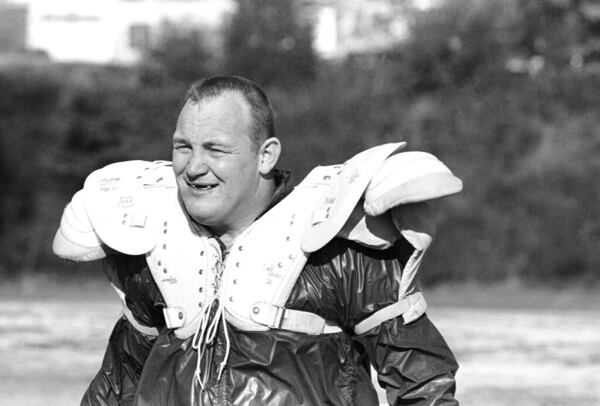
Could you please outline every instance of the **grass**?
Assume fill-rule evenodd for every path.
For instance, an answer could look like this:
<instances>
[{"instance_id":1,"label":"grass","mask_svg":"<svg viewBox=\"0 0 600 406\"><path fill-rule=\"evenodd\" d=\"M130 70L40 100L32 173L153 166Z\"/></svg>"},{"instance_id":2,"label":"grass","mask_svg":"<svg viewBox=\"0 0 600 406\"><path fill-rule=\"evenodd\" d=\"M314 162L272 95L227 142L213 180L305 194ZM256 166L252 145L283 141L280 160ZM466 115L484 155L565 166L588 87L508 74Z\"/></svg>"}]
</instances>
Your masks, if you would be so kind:
<instances>
[{"instance_id":1,"label":"grass","mask_svg":"<svg viewBox=\"0 0 600 406\"><path fill-rule=\"evenodd\" d=\"M527 287L517 281L508 281L503 283L484 285L475 283L453 284L444 285L434 288L424 289L426 297L431 308L448 306L455 307L482 308L511 309L535 309L542 310L546 309L561 310L600 310L600 286L588 288L580 286L569 286L560 289L540 286L536 287Z\"/></svg>"},{"instance_id":2,"label":"grass","mask_svg":"<svg viewBox=\"0 0 600 406\"><path fill-rule=\"evenodd\" d=\"M487 286L471 284L441 286L424 290L430 307L429 315L454 351L461 366L457 376L457 396L462 405L491 406L518 405L522 406L569 405L591 406L600 404L600 328L600 296L598 291L574 287L557 290L543 288L529 289L514 282ZM119 311L118 299L107 282L99 278L87 279L78 274L69 280L39 276L3 283L0 287L0 305L5 311L0 318L0 397L0 405L38 406L45 405L76 405L91 378L99 367L109 334Z\"/></svg>"}]
</instances>

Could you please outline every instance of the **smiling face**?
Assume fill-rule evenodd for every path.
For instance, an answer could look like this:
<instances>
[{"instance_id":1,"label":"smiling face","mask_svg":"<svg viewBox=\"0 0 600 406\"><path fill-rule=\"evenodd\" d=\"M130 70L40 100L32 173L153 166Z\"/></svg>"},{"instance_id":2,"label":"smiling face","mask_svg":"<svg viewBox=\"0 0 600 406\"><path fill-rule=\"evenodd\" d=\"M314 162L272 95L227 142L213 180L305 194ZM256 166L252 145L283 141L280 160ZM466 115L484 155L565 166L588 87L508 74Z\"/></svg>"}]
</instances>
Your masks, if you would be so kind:
<instances>
[{"instance_id":1,"label":"smiling face","mask_svg":"<svg viewBox=\"0 0 600 406\"><path fill-rule=\"evenodd\" d=\"M264 171L262 147L257 148L251 141L250 133L252 126L250 107L242 95L236 92L227 92L217 96L201 100L196 103L188 101L181 111L173 138L173 166L181 199L189 216L197 222L221 233L245 227L252 222L268 202L263 201L268 198L264 192Z\"/></svg>"}]
</instances>

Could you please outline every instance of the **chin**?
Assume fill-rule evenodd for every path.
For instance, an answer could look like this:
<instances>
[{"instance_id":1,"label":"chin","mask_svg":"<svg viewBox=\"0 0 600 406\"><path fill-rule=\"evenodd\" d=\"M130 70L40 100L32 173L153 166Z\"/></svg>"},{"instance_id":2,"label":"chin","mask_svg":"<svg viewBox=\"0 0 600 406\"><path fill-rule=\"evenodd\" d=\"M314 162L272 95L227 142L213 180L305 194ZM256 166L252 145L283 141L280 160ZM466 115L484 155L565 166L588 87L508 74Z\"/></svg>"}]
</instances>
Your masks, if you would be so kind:
<instances>
[{"instance_id":1,"label":"chin","mask_svg":"<svg viewBox=\"0 0 600 406\"><path fill-rule=\"evenodd\" d=\"M205 220L210 218L212 214L211 211L197 206L197 204L186 202L184 198L183 205L188 216L198 223L203 224L205 223Z\"/></svg>"},{"instance_id":2,"label":"chin","mask_svg":"<svg viewBox=\"0 0 600 406\"><path fill-rule=\"evenodd\" d=\"M191 210L187 210L187 212L190 218L191 218L196 222L200 224L206 225L211 217L210 213L204 212L206 211Z\"/></svg>"}]
</instances>

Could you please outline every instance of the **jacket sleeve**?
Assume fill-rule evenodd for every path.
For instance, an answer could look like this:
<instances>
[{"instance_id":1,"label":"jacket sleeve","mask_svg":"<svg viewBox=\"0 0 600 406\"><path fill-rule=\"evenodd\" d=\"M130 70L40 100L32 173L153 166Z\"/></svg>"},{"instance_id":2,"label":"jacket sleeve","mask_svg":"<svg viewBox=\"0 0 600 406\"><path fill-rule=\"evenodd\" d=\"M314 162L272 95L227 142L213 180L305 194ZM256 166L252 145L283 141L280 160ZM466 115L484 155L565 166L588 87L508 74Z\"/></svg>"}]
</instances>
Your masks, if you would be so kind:
<instances>
[{"instance_id":1,"label":"jacket sleeve","mask_svg":"<svg viewBox=\"0 0 600 406\"><path fill-rule=\"evenodd\" d=\"M401 316L388 320L360 335L353 335L354 326L382 308L397 302L399 285L403 267L414 249L403 239L387 250L375 250L345 240L335 239L315 256L311 256L309 265L320 268L330 278L326 295L330 295L336 308L323 309L322 316L333 317L351 335L358 346L362 348L377 372L380 385L386 390L389 405L449 406L459 404L454 398L455 386L454 376L458 366L457 361L440 333L425 314L411 323L405 324Z\"/></svg>"},{"instance_id":2,"label":"jacket sleeve","mask_svg":"<svg viewBox=\"0 0 600 406\"><path fill-rule=\"evenodd\" d=\"M390 405L401 405L454 406L459 404L454 398L455 388L455 375L458 365L452 353L442 336L427 316L423 315L419 319L405 325L401 317L390 320L355 338L364 348L371 362L378 374L378 382L386 391L388 401Z\"/></svg>"},{"instance_id":3,"label":"jacket sleeve","mask_svg":"<svg viewBox=\"0 0 600 406\"><path fill-rule=\"evenodd\" d=\"M117 322L111 334L100 370L91 382L81 401L81 406L128 406L133 404L138 382L146 359L152 347L155 337L145 335L137 331L123 316Z\"/></svg>"},{"instance_id":4,"label":"jacket sleeve","mask_svg":"<svg viewBox=\"0 0 600 406\"><path fill-rule=\"evenodd\" d=\"M152 278L143 256L130 256L117 253L113 253L103 260L103 267L104 271L113 285L122 293L127 312L138 326L134 326L125 316L118 320L111 334L100 370L90 384L81 402L81 406L128 406L133 404L140 377L148 356L157 336L145 334L141 328L161 330L164 326L164 319L162 315L163 299Z\"/></svg>"}]
</instances>

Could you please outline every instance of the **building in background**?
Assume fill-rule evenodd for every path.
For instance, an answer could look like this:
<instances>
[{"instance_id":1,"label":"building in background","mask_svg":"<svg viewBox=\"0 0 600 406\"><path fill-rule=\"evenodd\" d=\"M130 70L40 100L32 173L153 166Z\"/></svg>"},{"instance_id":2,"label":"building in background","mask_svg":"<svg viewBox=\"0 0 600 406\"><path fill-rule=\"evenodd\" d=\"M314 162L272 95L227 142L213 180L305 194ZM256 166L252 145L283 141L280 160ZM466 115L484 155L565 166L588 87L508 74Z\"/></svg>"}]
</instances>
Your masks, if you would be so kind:
<instances>
[{"instance_id":1,"label":"building in background","mask_svg":"<svg viewBox=\"0 0 600 406\"><path fill-rule=\"evenodd\" d=\"M0 53L13 52L24 49L32 52L45 53L52 61L127 65L136 64L160 32L164 23L175 23L178 27L191 26L199 28L218 42L220 29L229 14L235 11L235 0L0 0ZM376 53L383 51L406 39L408 35L407 8L425 0L298 0L300 15L314 26L314 46L317 53L323 58L340 58L349 55Z\"/></svg>"},{"instance_id":2,"label":"building in background","mask_svg":"<svg viewBox=\"0 0 600 406\"><path fill-rule=\"evenodd\" d=\"M217 33L226 15L233 10L233 1L225 0L48 0L11 0L13 1L0 3L0 15L14 14L14 9L25 10L26 17L20 20L25 21L24 38L27 50L45 52L53 61L129 65L138 62L155 37L160 34L161 27L168 22L175 23L179 26L199 26L210 35ZM19 29L24 30L15 23L10 28L9 37L19 36Z\"/></svg>"},{"instance_id":3,"label":"building in background","mask_svg":"<svg viewBox=\"0 0 600 406\"><path fill-rule=\"evenodd\" d=\"M21 52L26 49L27 8L25 6L16 4L1 2L0 0L0 52L4 53Z\"/></svg>"},{"instance_id":4,"label":"building in background","mask_svg":"<svg viewBox=\"0 0 600 406\"><path fill-rule=\"evenodd\" d=\"M314 28L314 46L319 55L325 58L339 58L352 55L374 54L383 52L405 40L409 36L407 10L415 5L413 1L386 0L302 0L305 12L312 20Z\"/></svg>"}]
</instances>

